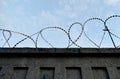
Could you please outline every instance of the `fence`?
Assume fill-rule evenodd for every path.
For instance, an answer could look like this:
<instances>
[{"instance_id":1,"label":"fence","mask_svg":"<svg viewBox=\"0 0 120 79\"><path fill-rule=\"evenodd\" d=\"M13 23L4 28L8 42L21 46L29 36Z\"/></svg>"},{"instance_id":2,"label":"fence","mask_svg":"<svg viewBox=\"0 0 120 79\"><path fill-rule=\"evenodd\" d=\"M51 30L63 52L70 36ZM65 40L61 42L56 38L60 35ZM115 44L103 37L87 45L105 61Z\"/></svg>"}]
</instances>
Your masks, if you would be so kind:
<instances>
[{"instance_id":1,"label":"fence","mask_svg":"<svg viewBox=\"0 0 120 79\"><path fill-rule=\"evenodd\" d=\"M120 46L118 43L120 41L115 42L115 39L112 38L118 38L116 39L120 40L120 36L111 31L108 25L107 24L108 21L113 18L120 18L120 15L114 15L112 16L111 16L104 20L99 18L91 18L85 21L84 23L76 22L70 25L68 30L66 30L61 27L46 27L35 33L31 35L29 35L22 33L10 30L4 29L0 29L1 37L1 42L0 46L3 48L4 47L8 47L12 48L11 47L15 48L16 47L23 42L29 39L32 42L29 42L34 44L34 46L31 46L36 48L41 47L37 44L39 43L39 38L43 39L44 41L45 42L50 46L53 48L55 48L55 46L44 37L43 32L44 31L48 29L56 29L62 31L65 35L66 33L66 35L68 39L68 43L66 47L67 48L73 47L71 46L73 45L79 48L83 47L83 46L77 43L79 39L80 40L84 35L86 39L89 40L90 44L91 42L91 46L93 45L97 48L102 48L103 41L105 37L106 34L108 34L110 41L108 41L108 43L111 42L112 42L112 43L111 47L115 48L119 48ZM88 23L92 21L92 20L96 20L100 22L102 22L102 23L104 27L99 30L102 30L102 36L99 42L97 44L94 40L92 40L96 38L91 38L89 35L89 33L87 33L86 28L85 28ZM75 39L72 38L71 31L75 25L79 25L81 29L81 31L79 31L79 35L77 36L78 35L73 35L78 37L75 38ZM16 39L16 37L14 38L11 38L15 35L14 34L20 35L21 36L20 40L17 40L13 45L14 40L13 40L11 44L10 40L13 39ZM37 37L34 37L35 36Z\"/></svg>"}]
</instances>

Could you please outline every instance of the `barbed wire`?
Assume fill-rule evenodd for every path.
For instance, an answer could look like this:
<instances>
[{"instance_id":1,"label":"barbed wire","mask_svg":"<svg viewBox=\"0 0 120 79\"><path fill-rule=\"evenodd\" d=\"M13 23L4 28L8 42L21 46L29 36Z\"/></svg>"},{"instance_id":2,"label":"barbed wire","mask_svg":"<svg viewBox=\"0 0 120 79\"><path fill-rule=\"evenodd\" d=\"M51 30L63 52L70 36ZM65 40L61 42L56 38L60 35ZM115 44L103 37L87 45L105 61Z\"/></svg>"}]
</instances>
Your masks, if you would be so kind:
<instances>
[{"instance_id":1,"label":"barbed wire","mask_svg":"<svg viewBox=\"0 0 120 79\"><path fill-rule=\"evenodd\" d=\"M6 46L6 45L11 48L11 47L14 48L16 47L23 42L28 39L35 45L33 47L37 48L39 47L38 45L39 41L38 43L39 38L43 39L47 44L53 48L57 48L53 45L52 44L52 43L48 41L43 34L43 31L50 29L56 29L61 31L67 36L68 40L68 45L65 47L68 48L72 47L72 45L74 45L79 48L80 48L83 46L77 43L79 39L80 40L83 37L81 36L85 36L89 41L90 42L95 46L97 47L95 48L101 48L103 43L103 41L105 37L105 36L107 32L113 45L111 46L114 48L119 48L120 46L120 45L116 45L115 40L114 41L113 37L119 39L120 41L120 36L119 36L112 32L111 31L108 25L107 24L108 21L113 18L120 18L120 15L114 15L112 16L111 16L104 20L100 18L91 18L86 20L83 24L79 22L76 22L70 25L68 29L69 30L66 30L61 27L56 27L58 26L52 27L46 27L35 33L31 35L29 35L22 33L10 30L4 29L0 29L0 31L2 34L1 38L2 36L4 40L4 43L2 44L0 43L1 48L7 47ZM92 21L94 20L98 20L96 21L102 22L102 23L104 27L103 27L104 29L101 28L102 32L103 30L102 38L101 38L99 43L98 44L93 40L90 38L89 33L86 32L85 29L87 23ZM79 31L79 35L74 35L77 36L77 37L73 40L72 35L71 37L71 32L72 28L76 25L79 25L81 29L81 31ZM12 47L10 42L9 42L11 38L12 38L14 34L15 34L19 35L23 37L22 39L17 41L17 43L15 43ZM60 39L59 36L58 39ZM14 42L13 40L12 42ZM35 36L37 37L34 37Z\"/></svg>"}]
</instances>

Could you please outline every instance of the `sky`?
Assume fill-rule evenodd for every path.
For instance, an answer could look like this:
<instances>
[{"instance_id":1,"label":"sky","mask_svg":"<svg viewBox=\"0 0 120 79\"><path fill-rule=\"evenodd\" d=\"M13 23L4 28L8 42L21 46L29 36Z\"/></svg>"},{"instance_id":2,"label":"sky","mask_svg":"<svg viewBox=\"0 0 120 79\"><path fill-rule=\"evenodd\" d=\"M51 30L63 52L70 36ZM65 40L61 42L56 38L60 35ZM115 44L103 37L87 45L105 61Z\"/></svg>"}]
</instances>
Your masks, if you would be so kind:
<instances>
[{"instance_id":1,"label":"sky","mask_svg":"<svg viewBox=\"0 0 120 79\"><path fill-rule=\"evenodd\" d=\"M69 28L71 24L75 22L79 22L83 24L87 19L91 18L96 17L100 18L104 20L108 17L114 15L120 15L120 0L0 0L0 29L4 29L11 30L17 32L23 33L27 35L31 35L35 33L40 31L42 29L48 27L60 27L68 31ZM68 38L66 34L62 31L59 29L55 29L51 28L53 29L46 29L43 33L44 37L55 47L60 47L62 48L67 47L68 43ZM99 43L104 31L103 32L104 27L103 23L97 20L89 22L85 25L85 30L87 35L97 44L99 45ZM19 41L25 37L19 34L15 34L13 33L9 41L9 44L5 42L5 38L8 38L10 34L6 32L5 31L4 36L1 30L0 35L0 41L1 47L12 47ZM120 19L118 18L112 18L107 22L111 32L119 36L119 31ZM79 46L84 47L97 47L87 39L84 34L83 34L80 39L76 42ZM72 27L70 35L71 35L72 40L75 40L77 38L81 31L81 26L75 25L76 26ZM104 39L101 47L113 47L113 45L110 39L108 34L106 33L105 39ZM16 46L21 47L34 47L34 46L33 42L29 39L28 39ZM44 41L41 37L39 37L38 42L38 47L52 47ZM120 40L114 37L113 37L116 44L118 47L120 44L119 42ZM37 35L32 37L35 41ZM70 46L73 47L77 47L74 45Z\"/></svg>"}]
</instances>

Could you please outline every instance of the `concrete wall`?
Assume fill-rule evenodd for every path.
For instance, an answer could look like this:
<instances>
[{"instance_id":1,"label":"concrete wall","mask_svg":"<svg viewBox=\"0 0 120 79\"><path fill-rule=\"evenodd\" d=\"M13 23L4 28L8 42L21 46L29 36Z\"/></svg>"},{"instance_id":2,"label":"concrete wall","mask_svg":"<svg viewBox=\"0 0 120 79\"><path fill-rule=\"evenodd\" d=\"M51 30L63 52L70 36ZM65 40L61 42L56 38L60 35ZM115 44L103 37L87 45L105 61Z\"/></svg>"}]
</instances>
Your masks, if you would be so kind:
<instances>
[{"instance_id":1,"label":"concrete wall","mask_svg":"<svg viewBox=\"0 0 120 79\"><path fill-rule=\"evenodd\" d=\"M61 49L55 49L53 48L49 49L39 48L41 49L23 48L12 48L10 49L6 48L2 49L1 47L0 52L0 79L120 79L120 49L113 49L109 48L103 49L87 48L75 49L77 48Z\"/></svg>"}]
</instances>

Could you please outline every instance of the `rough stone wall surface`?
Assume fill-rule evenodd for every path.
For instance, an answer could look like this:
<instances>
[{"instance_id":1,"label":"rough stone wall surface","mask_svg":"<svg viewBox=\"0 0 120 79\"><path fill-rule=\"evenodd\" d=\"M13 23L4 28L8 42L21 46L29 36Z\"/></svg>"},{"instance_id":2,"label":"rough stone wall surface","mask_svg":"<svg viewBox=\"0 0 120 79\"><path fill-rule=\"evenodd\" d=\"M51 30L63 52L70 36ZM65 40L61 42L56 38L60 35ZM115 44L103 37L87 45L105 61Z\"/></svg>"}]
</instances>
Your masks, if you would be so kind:
<instances>
[{"instance_id":1,"label":"rough stone wall surface","mask_svg":"<svg viewBox=\"0 0 120 79\"><path fill-rule=\"evenodd\" d=\"M23 48L9 49L5 48L7 49L0 49L0 79L120 79L120 49L113 49L109 48L105 49L93 49L95 48L77 49L73 48L67 49L44 49L39 49Z\"/></svg>"}]
</instances>

